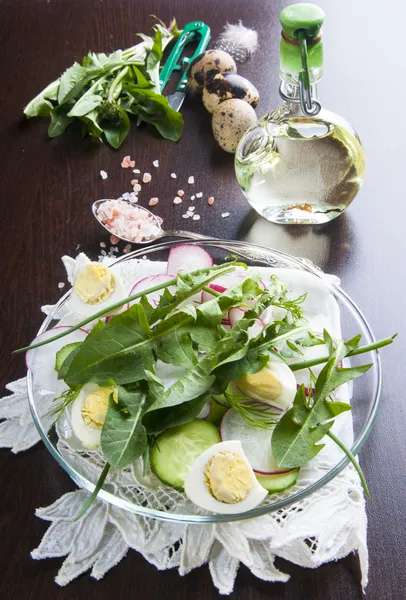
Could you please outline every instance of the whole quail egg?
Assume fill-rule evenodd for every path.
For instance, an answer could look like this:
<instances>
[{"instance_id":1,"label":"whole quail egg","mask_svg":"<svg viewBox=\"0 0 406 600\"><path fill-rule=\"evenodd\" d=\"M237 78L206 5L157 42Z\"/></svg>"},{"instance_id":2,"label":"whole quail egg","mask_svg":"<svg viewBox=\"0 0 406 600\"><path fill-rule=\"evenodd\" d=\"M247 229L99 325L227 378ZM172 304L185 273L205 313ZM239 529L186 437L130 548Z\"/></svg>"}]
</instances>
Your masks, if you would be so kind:
<instances>
[{"instance_id":1,"label":"whole quail egg","mask_svg":"<svg viewBox=\"0 0 406 600\"><path fill-rule=\"evenodd\" d=\"M237 67L233 58L227 53L221 50L212 49L214 50L209 50L199 55L189 64L188 71L188 83L191 89L200 92L202 92L207 81L214 75L220 73L237 73Z\"/></svg>"},{"instance_id":2,"label":"whole quail egg","mask_svg":"<svg viewBox=\"0 0 406 600\"><path fill-rule=\"evenodd\" d=\"M212 121L212 127L214 136L217 142L223 150L232 153L236 151L239 141L250 126L254 124L257 120L256 114L252 106L243 100L234 98L220 103L213 114Z\"/></svg>"},{"instance_id":3,"label":"whole quail egg","mask_svg":"<svg viewBox=\"0 0 406 600\"><path fill-rule=\"evenodd\" d=\"M205 107L210 113L214 113L219 104L229 99L236 98L243 100L249 104L255 109L259 102L259 95L258 91L252 83L247 79L235 73L218 73L210 78L206 83L203 93L203 103Z\"/></svg>"}]
</instances>

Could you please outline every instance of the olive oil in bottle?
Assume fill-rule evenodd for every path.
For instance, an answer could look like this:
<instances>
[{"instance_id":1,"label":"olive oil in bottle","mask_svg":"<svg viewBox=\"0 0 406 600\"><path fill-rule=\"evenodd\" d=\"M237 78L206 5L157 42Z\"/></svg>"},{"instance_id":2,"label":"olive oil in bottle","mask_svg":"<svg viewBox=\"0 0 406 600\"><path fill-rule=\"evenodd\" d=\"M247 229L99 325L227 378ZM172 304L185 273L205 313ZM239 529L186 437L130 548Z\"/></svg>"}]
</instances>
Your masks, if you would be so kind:
<instances>
[{"instance_id":1,"label":"olive oil in bottle","mask_svg":"<svg viewBox=\"0 0 406 600\"><path fill-rule=\"evenodd\" d=\"M295 4L281 12L282 33L281 50L280 93L285 102L276 109L263 117L247 131L238 146L235 159L235 167L237 179L248 201L256 211L272 222L294 224L315 224L328 222L341 214L353 200L362 184L365 166L364 152L358 136L352 127L341 117L322 108L317 98L317 84L322 76L322 48L321 27L325 15L317 6L306 4Z\"/></svg>"}]
</instances>

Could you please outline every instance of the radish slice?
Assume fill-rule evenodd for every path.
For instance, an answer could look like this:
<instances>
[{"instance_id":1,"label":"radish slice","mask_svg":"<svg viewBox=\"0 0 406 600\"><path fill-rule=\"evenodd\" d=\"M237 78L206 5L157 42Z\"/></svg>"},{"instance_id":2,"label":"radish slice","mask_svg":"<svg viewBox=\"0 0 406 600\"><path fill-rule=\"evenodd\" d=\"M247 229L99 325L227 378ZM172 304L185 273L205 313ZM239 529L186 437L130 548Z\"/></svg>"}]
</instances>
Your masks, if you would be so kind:
<instances>
[{"instance_id":1,"label":"radish slice","mask_svg":"<svg viewBox=\"0 0 406 600\"><path fill-rule=\"evenodd\" d=\"M220 429L220 433L222 441L235 440L241 441L242 447L253 470L262 474L272 474L285 472L288 470L278 468L276 461L271 452L271 442L273 429L267 429L252 427L243 419L237 411L233 409L229 409L222 419ZM276 417L280 416L280 413L275 412Z\"/></svg>"},{"instance_id":2,"label":"radish slice","mask_svg":"<svg viewBox=\"0 0 406 600\"><path fill-rule=\"evenodd\" d=\"M201 296L201 301L202 303L207 302L214 299L216 297L203 289ZM219 293L223 293L227 289L225 287L215 284L209 284L209 286L208 287Z\"/></svg>"},{"instance_id":3,"label":"radish slice","mask_svg":"<svg viewBox=\"0 0 406 600\"><path fill-rule=\"evenodd\" d=\"M209 400L203 407L200 412L197 416L198 419L207 419L210 413L210 410L211 404Z\"/></svg>"},{"instance_id":4,"label":"radish slice","mask_svg":"<svg viewBox=\"0 0 406 600\"><path fill-rule=\"evenodd\" d=\"M231 308L228 313L231 326L233 327L236 323L244 318L246 311L247 310L240 308L242 307L234 307L236 308Z\"/></svg>"},{"instance_id":5,"label":"radish slice","mask_svg":"<svg viewBox=\"0 0 406 600\"><path fill-rule=\"evenodd\" d=\"M60 349L69 344L76 342L83 342L89 332L83 329L79 329L55 341L43 346L27 351L25 356L27 369L31 370L33 377L35 386L41 394L55 393L55 395L61 394L67 387L63 380L58 380L55 368L55 362L56 354ZM61 326L49 330L39 335L32 343L40 342L50 338L71 327Z\"/></svg>"},{"instance_id":6,"label":"radish slice","mask_svg":"<svg viewBox=\"0 0 406 600\"><path fill-rule=\"evenodd\" d=\"M168 274L161 274L146 277L142 279L135 283L130 292L130 296L135 294L169 281L175 277ZM152 306L155 307L159 304L159 300L161 296L164 292L164 289L151 293L147 295L147 299ZM140 300L140 298L129 303L129 306L138 303ZM173 294L175 290L175 286L170 286L169 289Z\"/></svg>"},{"instance_id":7,"label":"radish slice","mask_svg":"<svg viewBox=\"0 0 406 600\"><path fill-rule=\"evenodd\" d=\"M191 244L179 244L170 249L168 259L167 272L172 273L176 275L180 272L191 272L200 269L212 267L214 263L212 258L208 252L202 247Z\"/></svg>"}]
</instances>

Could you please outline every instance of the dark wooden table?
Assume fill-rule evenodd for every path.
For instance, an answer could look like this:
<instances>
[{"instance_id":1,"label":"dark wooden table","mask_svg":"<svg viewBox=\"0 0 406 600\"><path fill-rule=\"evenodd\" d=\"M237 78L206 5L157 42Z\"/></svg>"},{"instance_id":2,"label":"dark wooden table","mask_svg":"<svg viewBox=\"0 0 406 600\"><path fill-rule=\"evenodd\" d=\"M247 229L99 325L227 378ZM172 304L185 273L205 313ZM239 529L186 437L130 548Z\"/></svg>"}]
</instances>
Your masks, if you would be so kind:
<instances>
[{"instance_id":1,"label":"dark wooden table","mask_svg":"<svg viewBox=\"0 0 406 600\"><path fill-rule=\"evenodd\" d=\"M325 226L286 228L269 224L251 212L235 181L232 156L220 151L213 142L209 118L197 99L186 100L183 110L186 126L184 136L176 146L157 138L147 129L134 130L118 153L89 140L80 141L75 131L51 141L46 138L46 122L24 122L21 111L26 103L76 59L80 59L88 50L105 51L133 46L136 32L148 32L151 13L167 21L175 14L180 24L199 18L209 23L216 37L226 21L243 22L258 29L260 48L253 61L240 68L258 86L262 99L258 114L262 115L278 103L278 49L280 30L277 17L285 2L229 0L144 0L2 0L0 21L2 102L0 115L1 137L1 178L0 189L2 258L1 265L1 391L5 383L24 375L24 359L10 356L10 351L32 339L41 322L40 304L55 302L60 294L57 283L65 278L60 256L82 250L95 257L105 236L90 215L90 202L101 197L116 197L129 188L130 173L120 168L121 158L129 153L143 170L157 157L161 165L149 187L140 197L145 205L152 195L161 198L156 212L164 217L167 228L184 227L223 238L250 240L309 258L325 270L341 276L345 288L363 308L378 337L405 330L404 258L406 248L404 224L405 127L402 119L404 82L404 52L402 26L406 12L399 0L383 4L367 0L319 1L328 14L325 29L325 78L321 87L323 101L329 108L346 116L358 129L366 149L368 168L364 187L351 208L337 220ZM62 590L52 581L61 560L34 562L28 554L38 544L48 525L34 516L34 508L47 505L74 486L41 444L32 450L14 457L6 450L0 451L0 596L1 600L128 598L210 599L217 597L206 566L181 580L176 572L158 572L133 551L99 583L86 575ZM382 407L373 432L360 457L373 495L368 503L370 572L367 600L402 599L406 597L405 486L406 442L405 378L404 373L405 335L384 353L385 386ZM261 600L267 598L327 600L352 600L360 598L358 559L353 556L310 572L278 560L278 564L293 576L288 584L267 584L254 578L244 567L240 569L232 599ZM216 196L214 208L202 203L201 221L182 220L182 209L171 204L180 181L193 174L202 193ZM100 168L110 173L106 182L99 179ZM224 210L232 214L227 220L219 216ZM168 178L171 171L178 173L178 181ZM390 85L398 100L389 98Z\"/></svg>"}]
</instances>

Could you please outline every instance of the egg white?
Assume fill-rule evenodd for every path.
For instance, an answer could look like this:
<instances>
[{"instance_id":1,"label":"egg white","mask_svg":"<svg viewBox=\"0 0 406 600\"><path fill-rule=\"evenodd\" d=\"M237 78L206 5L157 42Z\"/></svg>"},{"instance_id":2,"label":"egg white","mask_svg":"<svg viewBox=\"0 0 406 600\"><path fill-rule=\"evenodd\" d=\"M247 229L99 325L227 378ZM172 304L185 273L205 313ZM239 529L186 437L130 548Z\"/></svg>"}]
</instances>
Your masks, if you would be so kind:
<instances>
[{"instance_id":1,"label":"egg white","mask_svg":"<svg viewBox=\"0 0 406 600\"><path fill-rule=\"evenodd\" d=\"M184 488L186 496L195 504L201 508L215 513L230 514L235 514L249 511L256 507L264 500L268 493L258 482L252 469L245 455L240 441L236 440L230 440L213 445L201 454L194 462L185 480ZM241 460L245 462L250 471L252 479L252 487L246 499L234 504L229 504L216 500L211 494L205 482L205 470L207 465L211 458L221 452L229 452L237 454Z\"/></svg>"},{"instance_id":2,"label":"egg white","mask_svg":"<svg viewBox=\"0 0 406 600\"><path fill-rule=\"evenodd\" d=\"M94 449L100 447L101 435L102 429L93 428L85 424L82 415L83 402L87 395L100 387L96 384L92 383L84 384L77 397L72 404L70 416L71 425L74 433L86 449Z\"/></svg>"},{"instance_id":3,"label":"egg white","mask_svg":"<svg viewBox=\"0 0 406 600\"><path fill-rule=\"evenodd\" d=\"M124 286L123 280L118 267L110 267L114 276L115 284L113 293L108 298L101 302L94 304L88 304L84 302L76 292L74 288L74 283L81 269L87 264L91 262L84 254L80 262L78 257L74 276L73 285L70 296L68 300L68 307L75 313L85 317L89 317L103 309L108 308L108 306L125 299L128 295ZM124 308L120 308L106 313L106 315L116 313Z\"/></svg>"}]
</instances>

